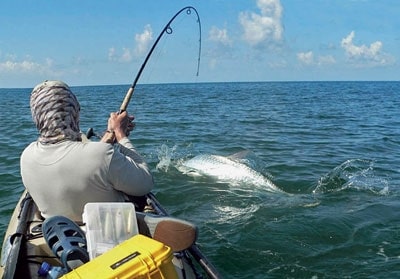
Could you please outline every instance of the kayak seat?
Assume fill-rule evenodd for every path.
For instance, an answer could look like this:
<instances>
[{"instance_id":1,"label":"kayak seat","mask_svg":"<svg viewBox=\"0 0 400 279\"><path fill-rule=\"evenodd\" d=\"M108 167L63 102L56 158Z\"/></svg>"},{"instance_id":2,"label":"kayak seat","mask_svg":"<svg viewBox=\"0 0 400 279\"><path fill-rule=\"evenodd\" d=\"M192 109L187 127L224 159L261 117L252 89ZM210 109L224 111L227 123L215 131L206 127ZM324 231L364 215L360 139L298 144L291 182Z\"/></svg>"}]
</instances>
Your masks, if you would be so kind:
<instances>
[{"instance_id":1,"label":"kayak seat","mask_svg":"<svg viewBox=\"0 0 400 279\"><path fill-rule=\"evenodd\" d=\"M87 243L85 234L77 224L71 220L63 216L55 216L48 218L43 222L42 229L43 235L48 245L52 251L61 261L64 266L69 271L89 261L89 255L87 251Z\"/></svg>"},{"instance_id":2,"label":"kayak seat","mask_svg":"<svg viewBox=\"0 0 400 279\"><path fill-rule=\"evenodd\" d=\"M197 227L193 224L187 221L179 219L173 217L156 215L148 213L145 214L140 212L136 212L136 216L140 233L150 237L167 245L175 252L181 251L187 249L193 245L197 239L198 231Z\"/></svg>"}]
</instances>

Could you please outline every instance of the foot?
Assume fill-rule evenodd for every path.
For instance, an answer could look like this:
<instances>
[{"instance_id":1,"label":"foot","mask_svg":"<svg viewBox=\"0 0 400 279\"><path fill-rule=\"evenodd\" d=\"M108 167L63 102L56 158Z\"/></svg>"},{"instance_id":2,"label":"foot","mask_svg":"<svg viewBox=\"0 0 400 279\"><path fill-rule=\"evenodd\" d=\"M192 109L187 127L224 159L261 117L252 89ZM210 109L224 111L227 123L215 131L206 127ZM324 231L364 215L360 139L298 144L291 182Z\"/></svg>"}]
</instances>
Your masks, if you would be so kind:
<instances>
[{"instance_id":1,"label":"foot","mask_svg":"<svg viewBox=\"0 0 400 279\"><path fill-rule=\"evenodd\" d=\"M175 218L165 216L161 216L150 214L137 213L136 214L138 220L139 230L141 233L150 236L154 239L161 242L170 247L174 252L181 251L187 249L196 241L197 237L197 230L196 226L189 222Z\"/></svg>"}]
</instances>

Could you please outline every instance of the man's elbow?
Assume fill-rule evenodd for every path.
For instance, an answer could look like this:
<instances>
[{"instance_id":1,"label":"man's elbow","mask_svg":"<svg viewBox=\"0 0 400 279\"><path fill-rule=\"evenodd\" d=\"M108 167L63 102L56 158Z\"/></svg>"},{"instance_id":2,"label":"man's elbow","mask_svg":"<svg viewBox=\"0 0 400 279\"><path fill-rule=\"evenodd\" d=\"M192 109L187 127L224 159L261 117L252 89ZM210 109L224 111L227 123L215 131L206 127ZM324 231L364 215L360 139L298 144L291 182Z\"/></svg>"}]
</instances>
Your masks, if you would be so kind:
<instances>
[{"instance_id":1,"label":"man's elbow","mask_svg":"<svg viewBox=\"0 0 400 279\"><path fill-rule=\"evenodd\" d=\"M150 172L145 172L143 176L141 181L142 181L141 185L142 195L143 195L147 194L153 190L154 186L154 179Z\"/></svg>"}]
</instances>

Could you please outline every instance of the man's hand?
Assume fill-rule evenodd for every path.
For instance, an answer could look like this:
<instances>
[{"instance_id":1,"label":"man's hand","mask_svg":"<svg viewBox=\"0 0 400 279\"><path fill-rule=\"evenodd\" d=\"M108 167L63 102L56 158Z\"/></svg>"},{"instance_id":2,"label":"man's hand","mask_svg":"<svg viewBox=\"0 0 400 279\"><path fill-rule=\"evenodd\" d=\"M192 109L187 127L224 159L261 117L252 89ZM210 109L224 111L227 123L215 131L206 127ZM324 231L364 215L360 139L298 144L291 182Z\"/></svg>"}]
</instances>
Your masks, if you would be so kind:
<instances>
[{"instance_id":1,"label":"man's hand","mask_svg":"<svg viewBox=\"0 0 400 279\"><path fill-rule=\"evenodd\" d=\"M134 120L134 116L128 116L128 115L127 111L124 111L120 113L111 112L108 121L108 126L107 130L105 134L101 140L102 142L113 143L116 141L118 142L119 141L123 138L129 135L130 132L134 129L135 125L133 121Z\"/></svg>"}]
</instances>

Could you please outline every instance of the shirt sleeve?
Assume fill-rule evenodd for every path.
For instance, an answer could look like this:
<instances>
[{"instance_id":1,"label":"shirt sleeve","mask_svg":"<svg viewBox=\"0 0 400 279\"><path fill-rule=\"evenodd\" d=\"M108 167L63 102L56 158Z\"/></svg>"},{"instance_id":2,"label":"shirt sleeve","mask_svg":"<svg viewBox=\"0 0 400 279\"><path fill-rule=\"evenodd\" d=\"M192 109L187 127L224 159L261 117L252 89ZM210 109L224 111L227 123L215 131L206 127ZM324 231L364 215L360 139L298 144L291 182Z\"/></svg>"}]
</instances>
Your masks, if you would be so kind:
<instances>
[{"instance_id":1,"label":"shirt sleeve","mask_svg":"<svg viewBox=\"0 0 400 279\"><path fill-rule=\"evenodd\" d=\"M150 192L154 188L154 183L152 175L147 164L142 157L136 150L128 138L120 140L114 151L110 164L109 169L110 180L116 190L121 191L129 195L136 196L141 196Z\"/></svg>"}]
</instances>

